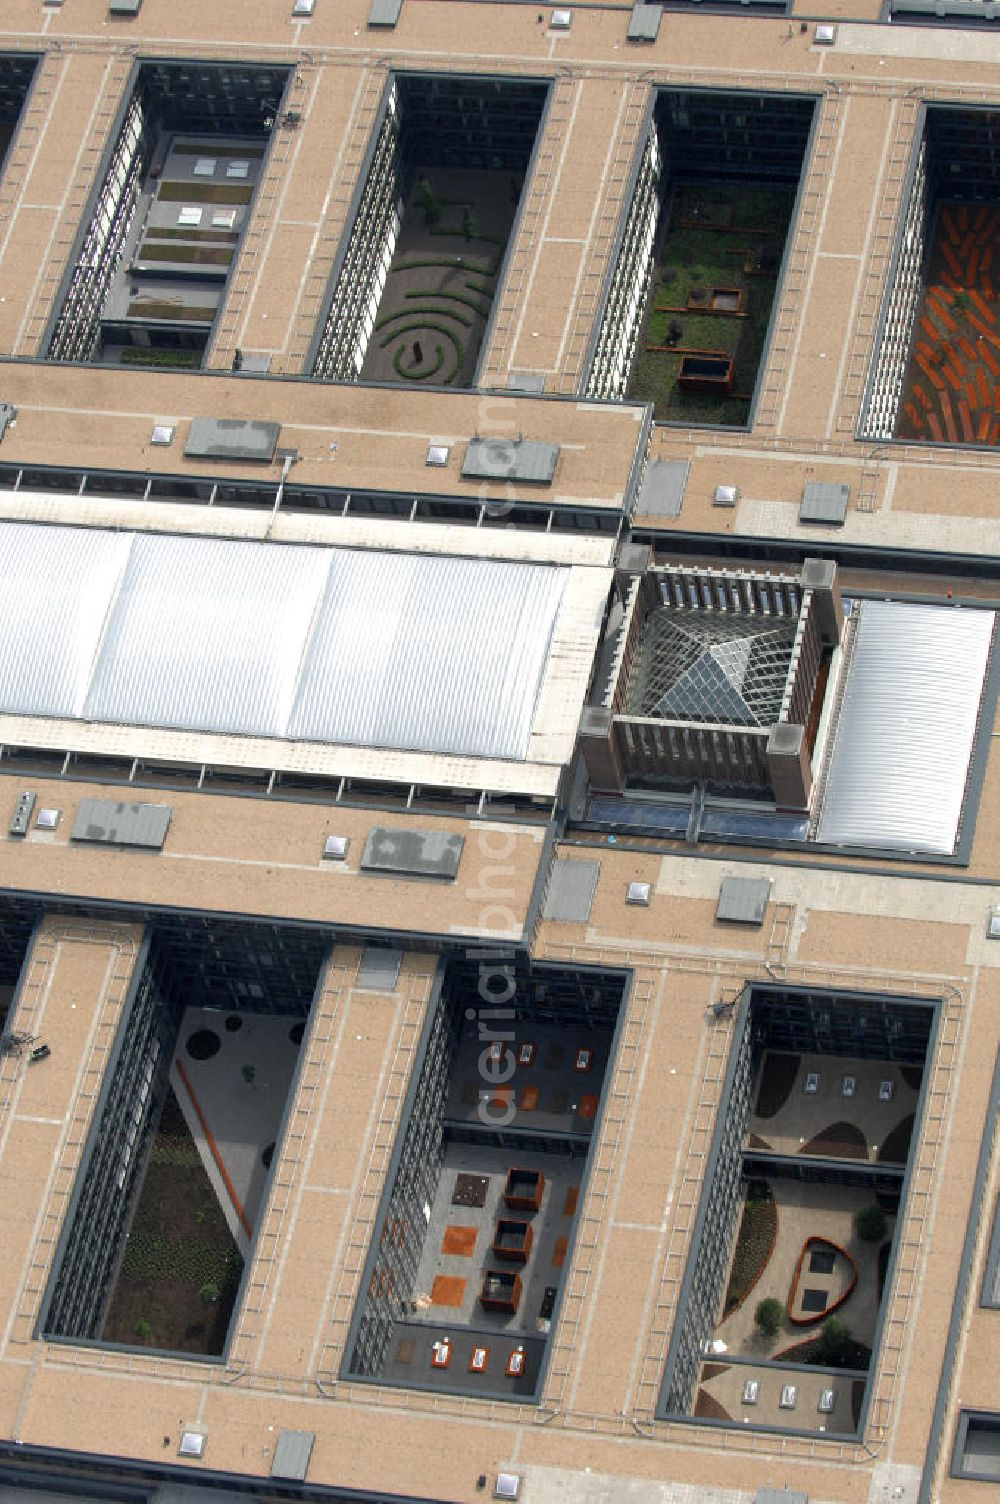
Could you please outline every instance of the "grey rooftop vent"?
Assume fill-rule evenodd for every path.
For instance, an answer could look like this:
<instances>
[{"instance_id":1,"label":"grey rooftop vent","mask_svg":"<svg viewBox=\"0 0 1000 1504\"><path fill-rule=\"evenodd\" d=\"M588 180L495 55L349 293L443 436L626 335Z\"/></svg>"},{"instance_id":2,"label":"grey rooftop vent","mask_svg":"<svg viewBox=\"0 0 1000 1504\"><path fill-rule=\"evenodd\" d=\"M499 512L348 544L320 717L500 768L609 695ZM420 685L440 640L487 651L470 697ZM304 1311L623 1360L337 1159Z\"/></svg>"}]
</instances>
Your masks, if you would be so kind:
<instances>
[{"instance_id":1,"label":"grey rooftop vent","mask_svg":"<svg viewBox=\"0 0 1000 1504\"><path fill-rule=\"evenodd\" d=\"M564 30L569 29L572 23L572 11L567 9L554 9L550 15L550 29Z\"/></svg>"},{"instance_id":2,"label":"grey rooftop vent","mask_svg":"<svg viewBox=\"0 0 1000 1504\"><path fill-rule=\"evenodd\" d=\"M185 1458L200 1459L204 1454L207 1438L205 1432L200 1429L188 1428L182 1432L178 1447L178 1455Z\"/></svg>"},{"instance_id":3,"label":"grey rooftop vent","mask_svg":"<svg viewBox=\"0 0 1000 1504\"><path fill-rule=\"evenodd\" d=\"M367 22L368 27L394 28L398 22L402 7L402 0L372 0Z\"/></svg>"},{"instance_id":4,"label":"grey rooftop vent","mask_svg":"<svg viewBox=\"0 0 1000 1504\"><path fill-rule=\"evenodd\" d=\"M368 833L361 860L361 870L404 876L455 879L464 846L464 837L458 834L436 831L375 827Z\"/></svg>"},{"instance_id":5,"label":"grey rooftop vent","mask_svg":"<svg viewBox=\"0 0 1000 1504\"><path fill-rule=\"evenodd\" d=\"M17 408L11 404L4 402L0 402L0 441L2 441L8 427L13 425L17 417Z\"/></svg>"},{"instance_id":6,"label":"grey rooftop vent","mask_svg":"<svg viewBox=\"0 0 1000 1504\"><path fill-rule=\"evenodd\" d=\"M832 45L835 43L837 34L837 26L829 24L820 24L815 27L814 40L817 45Z\"/></svg>"},{"instance_id":7,"label":"grey rooftop vent","mask_svg":"<svg viewBox=\"0 0 1000 1504\"><path fill-rule=\"evenodd\" d=\"M462 478L488 480L516 480L529 483L548 484L552 481L560 449L560 445L533 441L475 437L470 440L461 470Z\"/></svg>"},{"instance_id":8,"label":"grey rooftop vent","mask_svg":"<svg viewBox=\"0 0 1000 1504\"><path fill-rule=\"evenodd\" d=\"M185 457L203 459L245 460L271 464L280 434L280 424L251 420L219 419L208 417L199 417L192 420L184 452Z\"/></svg>"},{"instance_id":9,"label":"grey rooftop vent","mask_svg":"<svg viewBox=\"0 0 1000 1504\"><path fill-rule=\"evenodd\" d=\"M430 443L427 448L425 464L432 467L442 467L447 466L450 455L450 446L444 444Z\"/></svg>"},{"instance_id":10,"label":"grey rooftop vent","mask_svg":"<svg viewBox=\"0 0 1000 1504\"><path fill-rule=\"evenodd\" d=\"M137 16L141 8L142 0L110 0L108 12L109 17L120 17L124 18Z\"/></svg>"},{"instance_id":11,"label":"grey rooftop vent","mask_svg":"<svg viewBox=\"0 0 1000 1504\"><path fill-rule=\"evenodd\" d=\"M294 0L292 15L297 18L310 17L313 15L315 7L315 0ZM298 1433L284 1433L283 1431L282 1436L289 1434L300 1434Z\"/></svg>"},{"instance_id":12,"label":"grey rooftop vent","mask_svg":"<svg viewBox=\"0 0 1000 1504\"><path fill-rule=\"evenodd\" d=\"M79 802L72 832L72 840L101 844L131 846L158 850L162 848L173 812L170 805L127 803L86 797Z\"/></svg>"},{"instance_id":13,"label":"grey rooftop vent","mask_svg":"<svg viewBox=\"0 0 1000 1504\"><path fill-rule=\"evenodd\" d=\"M737 486L729 484L720 484L715 487L713 498L713 505L719 507L735 507L740 498L740 492Z\"/></svg>"},{"instance_id":14,"label":"grey rooftop vent","mask_svg":"<svg viewBox=\"0 0 1000 1504\"><path fill-rule=\"evenodd\" d=\"M310 1432L282 1429L275 1447L270 1473L274 1477L301 1482L305 1480L316 1434Z\"/></svg>"},{"instance_id":15,"label":"grey rooftop vent","mask_svg":"<svg viewBox=\"0 0 1000 1504\"><path fill-rule=\"evenodd\" d=\"M542 918L559 922L582 923L589 919L600 871L599 862L556 859L553 864L543 910Z\"/></svg>"},{"instance_id":16,"label":"grey rooftop vent","mask_svg":"<svg viewBox=\"0 0 1000 1504\"><path fill-rule=\"evenodd\" d=\"M507 376L506 389L529 394L541 394L544 390L545 374L528 372L512 372Z\"/></svg>"},{"instance_id":17,"label":"grey rooftop vent","mask_svg":"<svg viewBox=\"0 0 1000 1504\"><path fill-rule=\"evenodd\" d=\"M322 854L324 860L345 861L350 843L350 838L343 835L330 834L326 837Z\"/></svg>"},{"instance_id":18,"label":"grey rooftop vent","mask_svg":"<svg viewBox=\"0 0 1000 1504\"><path fill-rule=\"evenodd\" d=\"M627 40L631 41L652 43L656 41L662 17L662 5L645 3L636 3L632 11L627 32Z\"/></svg>"},{"instance_id":19,"label":"grey rooftop vent","mask_svg":"<svg viewBox=\"0 0 1000 1504\"><path fill-rule=\"evenodd\" d=\"M1000 940L1000 908L995 906L990 909L987 920L986 935L988 939L995 940Z\"/></svg>"},{"instance_id":20,"label":"grey rooftop vent","mask_svg":"<svg viewBox=\"0 0 1000 1504\"><path fill-rule=\"evenodd\" d=\"M771 881L766 878L754 879L732 876L725 878L721 885L716 912L716 920L759 926L763 923L771 888Z\"/></svg>"},{"instance_id":21,"label":"grey rooftop vent","mask_svg":"<svg viewBox=\"0 0 1000 1504\"><path fill-rule=\"evenodd\" d=\"M799 514L799 522L837 526L842 526L845 520L850 496L850 486L842 483L808 482L804 487Z\"/></svg>"},{"instance_id":22,"label":"grey rooftop vent","mask_svg":"<svg viewBox=\"0 0 1000 1504\"><path fill-rule=\"evenodd\" d=\"M636 515L648 515L672 518L680 515L690 466L688 461L682 460L654 461L647 465L635 507Z\"/></svg>"},{"instance_id":23,"label":"grey rooftop vent","mask_svg":"<svg viewBox=\"0 0 1000 1504\"><path fill-rule=\"evenodd\" d=\"M173 440L176 429L172 425L158 422L152 427L149 444L160 446L169 446Z\"/></svg>"},{"instance_id":24,"label":"grey rooftop vent","mask_svg":"<svg viewBox=\"0 0 1000 1504\"><path fill-rule=\"evenodd\" d=\"M363 948L356 979L357 989L390 993L396 990L404 952L399 948L371 944Z\"/></svg>"},{"instance_id":25,"label":"grey rooftop vent","mask_svg":"<svg viewBox=\"0 0 1000 1504\"><path fill-rule=\"evenodd\" d=\"M627 884L625 901L627 905L648 906L651 901L652 884L648 882L642 881L632 881Z\"/></svg>"}]
</instances>

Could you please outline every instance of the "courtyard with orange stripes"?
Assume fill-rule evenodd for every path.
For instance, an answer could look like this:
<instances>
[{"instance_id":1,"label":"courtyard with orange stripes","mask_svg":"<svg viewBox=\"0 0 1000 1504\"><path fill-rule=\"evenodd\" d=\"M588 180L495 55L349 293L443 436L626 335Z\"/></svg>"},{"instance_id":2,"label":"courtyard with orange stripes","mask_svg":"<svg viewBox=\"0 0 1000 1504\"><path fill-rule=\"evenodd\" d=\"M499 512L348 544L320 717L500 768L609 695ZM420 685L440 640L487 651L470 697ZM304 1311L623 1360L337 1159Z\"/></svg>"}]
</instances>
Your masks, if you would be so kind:
<instances>
[{"instance_id":1,"label":"courtyard with orange stripes","mask_svg":"<svg viewBox=\"0 0 1000 1504\"><path fill-rule=\"evenodd\" d=\"M1000 441L1000 204L973 204L946 202L939 207L924 296L916 322L896 437L926 441L997 445Z\"/></svg>"}]
</instances>

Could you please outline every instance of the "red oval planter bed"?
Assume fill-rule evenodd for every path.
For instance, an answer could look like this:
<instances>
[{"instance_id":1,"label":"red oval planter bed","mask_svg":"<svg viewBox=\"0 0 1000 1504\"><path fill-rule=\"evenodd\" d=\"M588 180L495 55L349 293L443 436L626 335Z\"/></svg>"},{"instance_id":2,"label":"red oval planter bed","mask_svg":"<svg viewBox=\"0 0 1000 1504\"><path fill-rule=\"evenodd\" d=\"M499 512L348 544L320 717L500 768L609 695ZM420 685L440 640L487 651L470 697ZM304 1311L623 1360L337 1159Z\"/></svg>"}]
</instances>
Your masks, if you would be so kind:
<instances>
[{"instance_id":1,"label":"red oval planter bed","mask_svg":"<svg viewBox=\"0 0 1000 1504\"><path fill-rule=\"evenodd\" d=\"M805 1239L797 1261L786 1304L786 1314L791 1324L802 1327L814 1325L825 1320L842 1306L853 1292L858 1280L857 1263L847 1250L829 1239L818 1235L813 1235ZM795 1301L806 1256L815 1250L825 1250L846 1261L850 1271L850 1278L846 1288L820 1311L799 1315L794 1314Z\"/></svg>"}]
</instances>

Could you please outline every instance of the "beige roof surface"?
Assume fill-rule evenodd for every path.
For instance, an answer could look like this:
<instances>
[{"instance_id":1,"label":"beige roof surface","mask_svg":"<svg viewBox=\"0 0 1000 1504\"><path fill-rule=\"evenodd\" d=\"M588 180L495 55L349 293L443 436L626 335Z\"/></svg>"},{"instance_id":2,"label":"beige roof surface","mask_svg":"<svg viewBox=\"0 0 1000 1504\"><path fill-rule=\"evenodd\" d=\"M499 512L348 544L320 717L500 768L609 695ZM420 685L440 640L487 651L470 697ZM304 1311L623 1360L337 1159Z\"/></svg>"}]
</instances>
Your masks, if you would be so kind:
<instances>
[{"instance_id":1,"label":"beige roof surface","mask_svg":"<svg viewBox=\"0 0 1000 1504\"><path fill-rule=\"evenodd\" d=\"M311 1087L292 1102L245 1300L225 1366L36 1341L34 1323L143 931L140 923L49 914L34 941L13 1023L51 1043L48 1061L0 1060L0 1434L26 1443L172 1462L185 1424L207 1429L206 1467L266 1476L281 1427L316 1432L308 1481L471 1502L503 1466L525 1475L527 1504L596 1504L633 1495L656 1504L751 1504L757 1487L791 1487L827 1504L915 1504L945 1347L1000 1033L1000 946L986 939L987 910L1000 901L1000 767L993 728L969 869L735 848L567 835L557 854L601 867L588 920L532 924L548 864L544 825L212 793L2 772L0 811L25 787L63 812L56 831L0 841L0 889L11 894L228 913L414 936L392 995L356 988L359 947L338 942L303 1050ZM644 456L645 409L580 401L585 361L651 90L658 85L811 92L822 102L751 432L657 428L649 457L691 461L681 516L652 519L665 558L674 532L822 545L832 535L797 523L807 481L848 482L851 507L833 542L990 557L1000 554L997 453L855 441L861 396L922 99L1000 104L1000 40L984 30L879 25L879 0L828 0L821 14L840 23L835 46L814 44L815 6L796 0L790 16L666 12L654 45L627 43L628 8L577 7L569 31L551 31L533 5L407 0L394 30L368 29L369 0L317 0L313 19L294 21L288 0L146 0L134 21L109 20L107 0L3 0L0 51L42 51L40 72L0 180L0 399L19 409L0 446L0 463L279 483L280 466L184 460L186 428L195 415L279 421L282 446L300 451L288 484L507 501L507 487L461 480L464 446L477 433L560 444L553 485L523 489L524 500L619 513ZM667 1425L653 1418L728 1054L731 1024L709 1011L750 979L894 992L943 1000L930 1089L865 1444ZM341 1382L339 1361L430 995L435 945L524 939L536 961L631 968L632 982L540 1408ZM454 393L317 384L301 379L382 92L392 68L508 74L556 81L482 369L489 391ZM285 61L301 123L274 150L205 374L46 365L38 353L135 57ZM2 489L0 517L528 558L572 565L601 587L577 605L590 624L614 558L611 536L403 522ZM946 1477L958 1407L1000 1408L998 1314L976 1306L988 1225L978 1238L933 1497L949 1503L992 1498L994 1489ZM428 827L466 835L458 879L447 887L361 875L356 862L372 826ZM253 762L256 751L183 736L7 722L0 741L202 762ZM172 823L160 854L73 847L68 838L78 800L91 795L171 803ZM967 579L844 570L844 586L996 598L996 583L971 566ZM761 930L719 925L713 918L720 881L728 874L771 878L771 900ZM552 756L516 792L565 798L558 771L574 712L557 684ZM337 775L431 782L430 769L357 752L338 761ZM270 354L274 380L232 374L235 349ZM513 396L504 389L512 371L543 375L545 397ZM563 643L576 695L586 660L571 620ZM321 860L328 833L351 837L345 864ZM624 904L631 880L653 885L648 909ZM149 447L154 420L178 426L172 447ZM453 446L446 469L425 466L430 441ZM735 510L711 505L718 483L740 487ZM321 773L301 746L289 746L286 765ZM1000 1190L994 1151L984 1204ZM466 774L438 762L435 785Z\"/></svg>"}]
</instances>

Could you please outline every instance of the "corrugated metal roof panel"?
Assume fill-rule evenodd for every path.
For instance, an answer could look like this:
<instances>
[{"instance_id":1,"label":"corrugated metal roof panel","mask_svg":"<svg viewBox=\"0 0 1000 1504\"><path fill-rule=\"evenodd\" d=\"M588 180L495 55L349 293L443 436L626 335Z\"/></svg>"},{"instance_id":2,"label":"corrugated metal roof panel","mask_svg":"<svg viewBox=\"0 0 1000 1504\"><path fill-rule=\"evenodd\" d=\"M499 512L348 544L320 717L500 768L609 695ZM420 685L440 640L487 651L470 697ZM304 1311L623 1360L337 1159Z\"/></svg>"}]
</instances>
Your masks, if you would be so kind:
<instances>
[{"instance_id":1,"label":"corrugated metal roof panel","mask_svg":"<svg viewBox=\"0 0 1000 1504\"><path fill-rule=\"evenodd\" d=\"M311 740L523 759L527 753L531 723L566 575L559 568L467 559L336 550L289 727L290 735Z\"/></svg>"},{"instance_id":2,"label":"corrugated metal roof panel","mask_svg":"<svg viewBox=\"0 0 1000 1504\"><path fill-rule=\"evenodd\" d=\"M262 735L283 735L293 704L299 668L330 558L329 551L240 541L136 535L84 709L88 720Z\"/></svg>"},{"instance_id":3,"label":"corrugated metal roof panel","mask_svg":"<svg viewBox=\"0 0 1000 1504\"><path fill-rule=\"evenodd\" d=\"M0 601L0 705L6 712L58 716L80 716L107 613L129 555L130 535L62 527L41 527L30 524L10 523L0 527L0 577L3 581L3 595Z\"/></svg>"},{"instance_id":4,"label":"corrugated metal roof panel","mask_svg":"<svg viewBox=\"0 0 1000 1504\"><path fill-rule=\"evenodd\" d=\"M561 567L440 555L283 545L260 541L83 530L0 522L0 565L7 588L0 600L0 715L86 720L96 725L313 741L395 751L525 761L554 631L569 572Z\"/></svg>"},{"instance_id":5,"label":"corrugated metal roof panel","mask_svg":"<svg viewBox=\"0 0 1000 1504\"><path fill-rule=\"evenodd\" d=\"M946 854L954 852L996 615L990 611L872 600L862 604L841 714L836 728L817 836L824 842Z\"/></svg>"}]
</instances>

